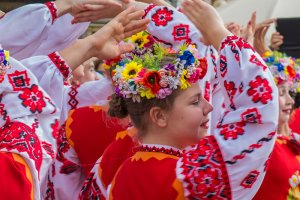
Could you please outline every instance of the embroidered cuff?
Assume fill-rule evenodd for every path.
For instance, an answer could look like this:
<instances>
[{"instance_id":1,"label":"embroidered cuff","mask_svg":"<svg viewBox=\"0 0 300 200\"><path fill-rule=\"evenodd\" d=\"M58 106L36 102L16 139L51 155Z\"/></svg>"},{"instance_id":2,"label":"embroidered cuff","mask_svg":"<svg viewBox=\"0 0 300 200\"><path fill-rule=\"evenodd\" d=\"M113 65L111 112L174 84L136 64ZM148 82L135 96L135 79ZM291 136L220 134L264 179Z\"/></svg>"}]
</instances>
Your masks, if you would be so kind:
<instances>
[{"instance_id":1,"label":"embroidered cuff","mask_svg":"<svg viewBox=\"0 0 300 200\"><path fill-rule=\"evenodd\" d=\"M56 66L63 76L64 77L64 81L68 80L71 75L71 69L66 63L63 59L57 52L54 52L48 55L48 56L51 60Z\"/></svg>"},{"instance_id":2,"label":"embroidered cuff","mask_svg":"<svg viewBox=\"0 0 300 200\"><path fill-rule=\"evenodd\" d=\"M55 20L56 20L58 16L57 11L57 9L54 2L49 2L45 3L45 6L47 6L51 14L52 18L52 24L53 24Z\"/></svg>"}]
</instances>

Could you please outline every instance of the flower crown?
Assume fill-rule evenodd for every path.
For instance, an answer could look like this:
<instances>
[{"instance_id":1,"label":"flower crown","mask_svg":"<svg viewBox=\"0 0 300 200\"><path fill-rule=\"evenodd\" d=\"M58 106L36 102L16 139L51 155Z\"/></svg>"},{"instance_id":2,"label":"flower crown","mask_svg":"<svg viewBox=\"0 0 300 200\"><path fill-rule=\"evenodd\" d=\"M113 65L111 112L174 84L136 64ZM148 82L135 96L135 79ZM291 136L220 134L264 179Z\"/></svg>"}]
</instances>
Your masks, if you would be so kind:
<instances>
[{"instance_id":1,"label":"flower crown","mask_svg":"<svg viewBox=\"0 0 300 200\"><path fill-rule=\"evenodd\" d=\"M112 77L115 87L116 94L125 98L132 98L134 102L140 102L141 98L145 98L149 99L154 98L162 99L172 94L172 91L179 88L183 90L191 86L191 83L195 83L205 75L203 72L207 67L207 62L205 58L197 58L197 50L192 45L188 46L185 44L181 46L180 50L176 51L169 48L164 48L162 44L155 42L147 32L141 32L126 40L135 44L135 49L130 53L125 54L123 58L120 59L112 73L113 77Z\"/></svg>"},{"instance_id":2,"label":"flower crown","mask_svg":"<svg viewBox=\"0 0 300 200\"><path fill-rule=\"evenodd\" d=\"M4 77L6 73L7 69L11 68L10 67L9 60L9 51L3 50L1 46L0 47L0 84L4 79Z\"/></svg>"},{"instance_id":3,"label":"flower crown","mask_svg":"<svg viewBox=\"0 0 300 200\"><path fill-rule=\"evenodd\" d=\"M263 57L271 72L277 85L282 84L282 83L287 81L288 83L292 85L291 91L300 92L300 71L299 60L296 59L292 57L290 57L285 54L276 51L272 52L268 51L264 53Z\"/></svg>"}]
</instances>

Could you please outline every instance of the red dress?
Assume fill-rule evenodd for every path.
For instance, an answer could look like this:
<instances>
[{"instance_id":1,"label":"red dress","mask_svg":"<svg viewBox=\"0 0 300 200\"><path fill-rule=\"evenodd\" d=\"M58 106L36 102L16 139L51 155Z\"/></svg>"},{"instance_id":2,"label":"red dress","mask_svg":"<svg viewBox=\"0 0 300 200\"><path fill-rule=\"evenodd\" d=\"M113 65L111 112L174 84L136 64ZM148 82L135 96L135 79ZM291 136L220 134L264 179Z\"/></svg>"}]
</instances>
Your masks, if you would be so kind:
<instances>
[{"instance_id":1,"label":"red dress","mask_svg":"<svg viewBox=\"0 0 300 200\"><path fill-rule=\"evenodd\" d=\"M297 136L299 140L299 135L295 133L291 139L284 136L279 136L276 141L275 146L270 159L265 178L258 192L254 198L256 200L273 199L271 200L300 199L300 143L296 139Z\"/></svg>"}]
</instances>

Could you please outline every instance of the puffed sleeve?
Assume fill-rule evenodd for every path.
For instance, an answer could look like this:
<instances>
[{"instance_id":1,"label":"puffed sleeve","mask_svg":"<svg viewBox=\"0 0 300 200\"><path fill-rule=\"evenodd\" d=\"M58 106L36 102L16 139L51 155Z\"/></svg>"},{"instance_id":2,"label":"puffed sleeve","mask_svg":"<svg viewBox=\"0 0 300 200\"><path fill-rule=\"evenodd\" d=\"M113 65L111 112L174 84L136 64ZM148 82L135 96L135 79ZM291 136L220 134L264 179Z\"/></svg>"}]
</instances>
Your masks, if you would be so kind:
<instances>
[{"instance_id":1,"label":"puffed sleeve","mask_svg":"<svg viewBox=\"0 0 300 200\"><path fill-rule=\"evenodd\" d=\"M54 51L60 50L66 47L81 35L86 29L89 23L82 23L74 25L71 24L72 16L67 14L57 19L57 10L53 1L45 4L31 4L18 8L7 13L0 20L0 29L1 33L8 33L1 35L0 42L4 48L10 50L11 54L18 60L19 60L36 55L46 55Z\"/></svg>"},{"instance_id":2,"label":"puffed sleeve","mask_svg":"<svg viewBox=\"0 0 300 200\"><path fill-rule=\"evenodd\" d=\"M201 139L198 144L186 150L183 156L177 163L177 174L184 184L186 197L193 199L206 199L210 198L219 199L252 199L262 183L265 174L268 158L274 146L275 136L275 132L278 120L278 92L272 76L262 59L247 42L242 39L235 36L227 36L222 42L220 50L220 58L217 69L217 74L219 82L224 98L225 112L215 128L212 129L212 135Z\"/></svg>"}]
</instances>

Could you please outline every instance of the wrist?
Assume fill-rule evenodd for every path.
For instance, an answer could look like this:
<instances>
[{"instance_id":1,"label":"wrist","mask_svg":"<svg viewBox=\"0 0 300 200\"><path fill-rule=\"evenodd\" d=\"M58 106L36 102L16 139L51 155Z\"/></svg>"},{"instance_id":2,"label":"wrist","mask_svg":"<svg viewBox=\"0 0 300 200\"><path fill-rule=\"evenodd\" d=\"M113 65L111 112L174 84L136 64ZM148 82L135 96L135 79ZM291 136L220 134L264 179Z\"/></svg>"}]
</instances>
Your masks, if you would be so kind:
<instances>
[{"instance_id":1,"label":"wrist","mask_svg":"<svg viewBox=\"0 0 300 200\"><path fill-rule=\"evenodd\" d=\"M58 17L63 16L65 14L69 13L71 11L72 5L71 1L59 0L58 0L54 2L57 9L57 13Z\"/></svg>"}]
</instances>

